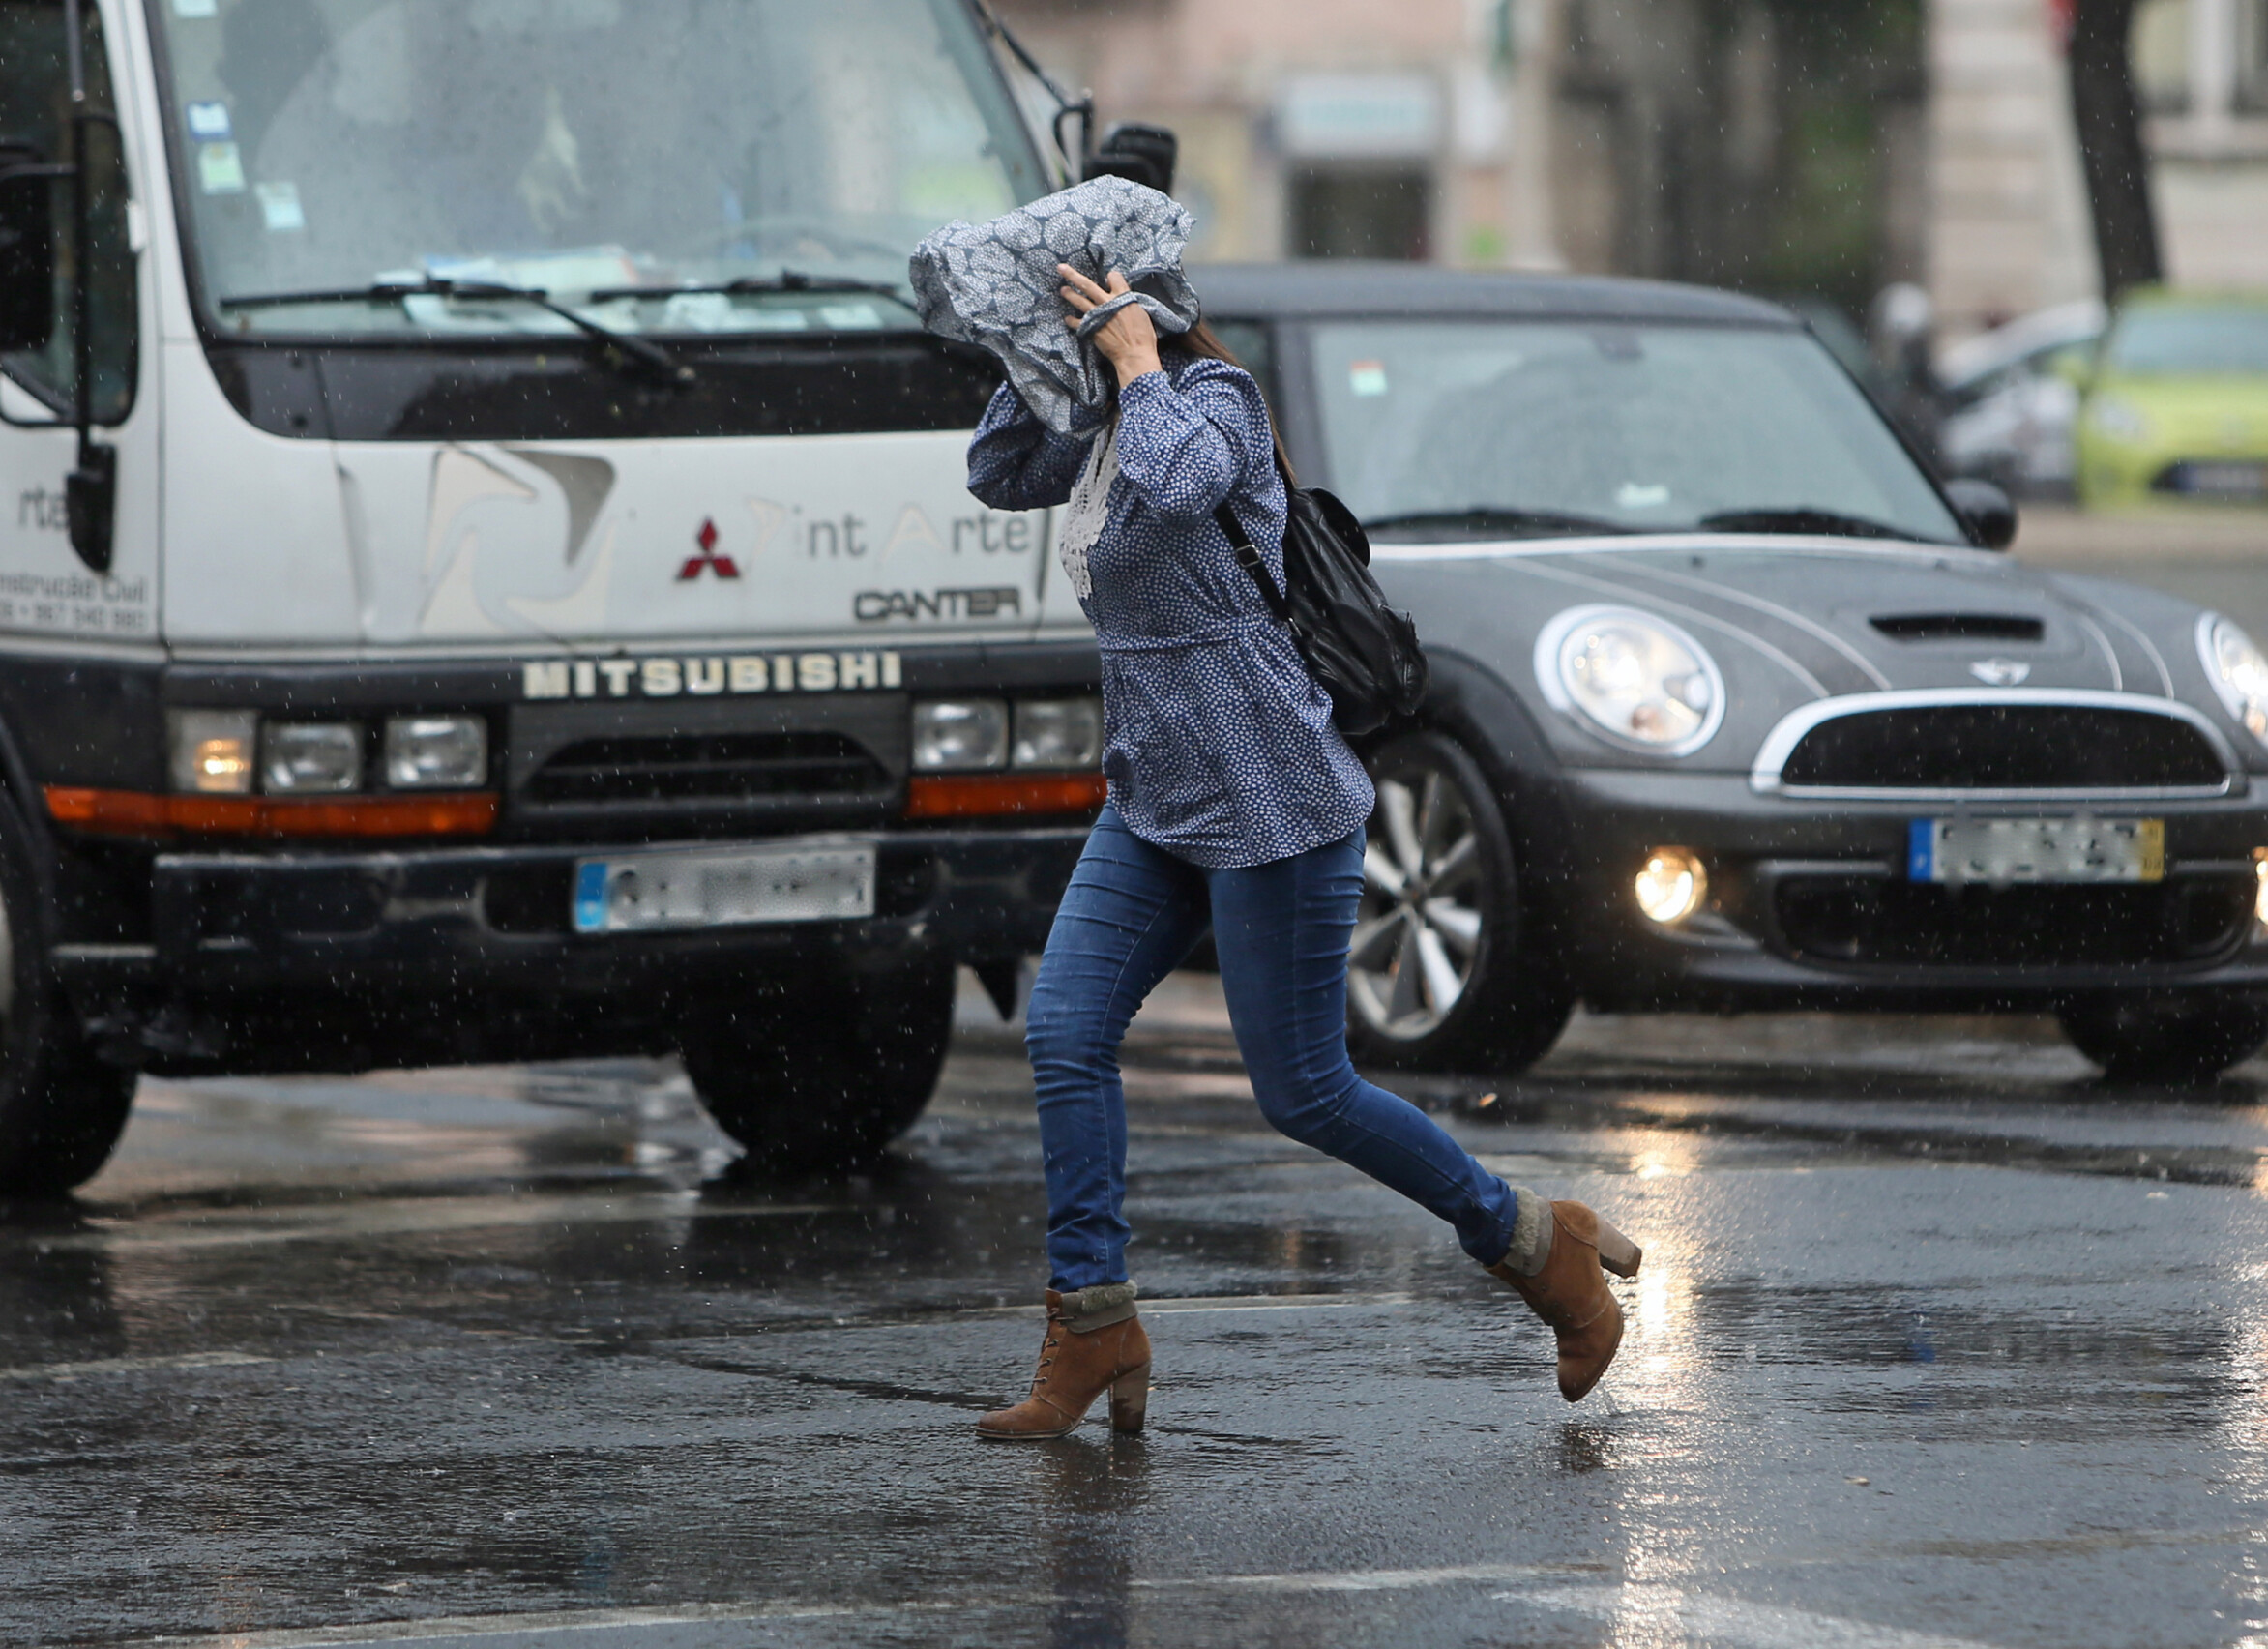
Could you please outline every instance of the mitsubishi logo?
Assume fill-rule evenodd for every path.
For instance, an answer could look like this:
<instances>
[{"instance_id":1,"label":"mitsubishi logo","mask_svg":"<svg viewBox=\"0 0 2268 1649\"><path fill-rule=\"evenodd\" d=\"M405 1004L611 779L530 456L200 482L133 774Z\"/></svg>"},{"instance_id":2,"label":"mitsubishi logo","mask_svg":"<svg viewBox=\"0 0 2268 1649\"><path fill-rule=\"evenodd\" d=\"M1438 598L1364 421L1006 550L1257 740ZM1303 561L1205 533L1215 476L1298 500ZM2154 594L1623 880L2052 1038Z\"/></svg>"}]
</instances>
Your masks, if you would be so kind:
<instances>
[{"instance_id":1,"label":"mitsubishi logo","mask_svg":"<svg viewBox=\"0 0 2268 1649\"><path fill-rule=\"evenodd\" d=\"M2010 688L2019 685L2028 678L2031 666L2027 663L2002 658L1991 658L1972 663L1969 668L1972 675L1985 685L2000 688Z\"/></svg>"},{"instance_id":2,"label":"mitsubishi logo","mask_svg":"<svg viewBox=\"0 0 2268 1649\"><path fill-rule=\"evenodd\" d=\"M713 570L720 579L738 579L741 574L731 555L719 553L716 548L720 536L713 520L705 517L695 538L699 553L690 557L684 562L677 575L677 581L696 580L704 570Z\"/></svg>"}]
</instances>

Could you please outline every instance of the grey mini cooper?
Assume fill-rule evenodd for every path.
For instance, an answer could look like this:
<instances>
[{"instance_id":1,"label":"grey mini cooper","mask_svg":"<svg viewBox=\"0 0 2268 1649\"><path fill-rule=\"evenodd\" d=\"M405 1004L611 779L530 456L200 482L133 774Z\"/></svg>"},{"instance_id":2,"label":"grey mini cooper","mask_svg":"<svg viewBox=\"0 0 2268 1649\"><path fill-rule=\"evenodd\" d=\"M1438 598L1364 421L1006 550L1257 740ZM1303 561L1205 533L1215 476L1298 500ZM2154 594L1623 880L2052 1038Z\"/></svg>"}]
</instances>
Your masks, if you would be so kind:
<instances>
[{"instance_id":1,"label":"grey mini cooper","mask_svg":"<svg viewBox=\"0 0 2268 1649\"><path fill-rule=\"evenodd\" d=\"M2081 1052L2122 1078L2201 1080L2255 1050L2268 1033L2268 661L2229 619L2136 586L2037 571L2001 554L2016 526L2007 499L1983 483L1938 484L1805 326L1781 308L1709 290L1606 280L1469 275L1404 267L1306 265L1198 271L1210 319L1263 378L1302 481L1337 491L1370 526L1381 584L1418 621L1435 683L1420 721L1365 746L1380 792L1350 980L1352 1037L1367 1058L1420 1068L1515 1071L1547 1050L1578 1001L1601 1011L1775 1009L2052 1010Z\"/></svg>"}]
</instances>

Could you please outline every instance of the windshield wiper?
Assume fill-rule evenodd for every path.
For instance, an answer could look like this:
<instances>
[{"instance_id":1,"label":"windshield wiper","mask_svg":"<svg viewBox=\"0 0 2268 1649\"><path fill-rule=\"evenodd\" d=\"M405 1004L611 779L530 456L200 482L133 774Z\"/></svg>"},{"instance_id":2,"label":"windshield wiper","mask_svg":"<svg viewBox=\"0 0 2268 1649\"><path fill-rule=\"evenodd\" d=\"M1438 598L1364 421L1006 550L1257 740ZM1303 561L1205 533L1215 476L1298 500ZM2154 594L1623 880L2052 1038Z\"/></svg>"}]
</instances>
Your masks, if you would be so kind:
<instances>
[{"instance_id":1,"label":"windshield wiper","mask_svg":"<svg viewBox=\"0 0 2268 1649\"><path fill-rule=\"evenodd\" d=\"M1864 538L1911 539L1920 536L1898 527L1864 517L1812 507L1781 507L1721 511L1701 517L1695 525L1700 530L1717 532L1837 536Z\"/></svg>"},{"instance_id":2,"label":"windshield wiper","mask_svg":"<svg viewBox=\"0 0 2268 1649\"><path fill-rule=\"evenodd\" d=\"M216 307L225 310L328 303L400 302L420 295L465 301L508 300L527 303L562 318L619 358L635 362L678 384L692 381L693 369L652 341L614 331L573 310L543 290L500 283L431 278L414 282L378 281L358 289L295 291L221 297Z\"/></svg>"},{"instance_id":3,"label":"windshield wiper","mask_svg":"<svg viewBox=\"0 0 2268 1649\"><path fill-rule=\"evenodd\" d=\"M1634 529L1610 520L1571 513L1493 507L1471 507L1466 509L1410 512L1372 518L1364 522L1366 530L1372 533L1437 528L1457 529L1471 534L1506 533L1526 537L1570 536L1599 534L1626 535Z\"/></svg>"},{"instance_id":4,"label":"windshield wiper","mask_svg":"<svg viewBox=\"0 0 2268 1649\"><path fill-rule=\"evenodd\" d=\"M783 269L772 275L738 277L725 281L644 286L625 286L597 289L587 295L593 303L625 299L664 300L675 295L808 293L818 295L858 293L887 297L901 306L910 307L902 286L847 277L817 275Z\"/></svg>"}]
</instances>

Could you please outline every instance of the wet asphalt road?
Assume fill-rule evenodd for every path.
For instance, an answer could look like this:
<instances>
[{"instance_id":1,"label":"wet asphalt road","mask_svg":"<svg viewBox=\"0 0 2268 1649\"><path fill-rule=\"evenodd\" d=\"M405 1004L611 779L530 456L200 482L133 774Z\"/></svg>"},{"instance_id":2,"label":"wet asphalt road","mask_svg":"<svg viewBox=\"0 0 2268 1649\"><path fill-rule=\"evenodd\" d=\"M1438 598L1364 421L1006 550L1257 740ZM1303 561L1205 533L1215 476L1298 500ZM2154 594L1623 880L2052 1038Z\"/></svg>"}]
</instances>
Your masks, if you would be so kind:
<instances>
[{"instance_id":1,"label":"wet asphalt road","mask_svg":"<svg viewBox=\"0 0 2268 1649\"><path fill-rule=\"evenodd\" d=\"M1019 1390L1038 1343L1040 1181L1017 1045L972 1016L937 1105L882 1172L843 1184L747 1187L667 1066L147 1085L125 1149L74 1213L15 1214L0 1226L0 1642L463 1642L593 1649L759 1644L1904 1646L2268 1645L2268 1065L2198 1097L2111 1090L2032 1021L1597 1020L1485 1107L1474 1082L1405 1083L1503 1173L1605 1206L1648 1249L1623 1355L1598 1396L1572 1409L1551 1389L1548 1336L1419 1212L1259 1127L1207 982L1180 981L1130 1044L1136 1263L1159 1363L1148 1435L1002 1448L971 1437L973 1412Z\"/></svg>"}]
</instances>

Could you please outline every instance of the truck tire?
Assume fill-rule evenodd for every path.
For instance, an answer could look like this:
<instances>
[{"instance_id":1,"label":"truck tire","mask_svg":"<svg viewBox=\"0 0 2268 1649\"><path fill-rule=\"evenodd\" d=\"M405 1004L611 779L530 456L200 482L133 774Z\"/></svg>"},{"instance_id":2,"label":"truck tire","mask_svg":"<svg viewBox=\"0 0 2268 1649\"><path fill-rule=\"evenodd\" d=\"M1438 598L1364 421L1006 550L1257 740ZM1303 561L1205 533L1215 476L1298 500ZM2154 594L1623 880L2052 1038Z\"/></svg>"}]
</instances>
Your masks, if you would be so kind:
<instances>
[{"instance_id":1,"label":"truck tire","mask_svg":"<svg viewBox=\"0 0 2268 1649\"><path fill-rule=\"evenodd\" d=\"M127 1125L135 1082L134 1073L103 1063L80 1031L48 966L38 910L39 893L19 819L5 799L0 799L0 1196L29 1198L60 1197L94 1176L108 1158Z\"/></svg>"},{"instance_id":2,"label":"truck tire","mask_svg":"<svg viewBox=\"0 0 2268 1649\"><path fill-rule=\"evenodd\" d=\"M1353 1053L1362 1062L1398 1069L1510 1075L1547 1053L1570 1018L1573 1001L1549 957L1536 954L1524 916L1513 850L1498 800L1477 762L1450 737L1428 730L1394 739L1369 762L1380 797L1368 833L1364 891L1349 960L1349 1031Z\"/></svg>"},{"instance_id":3,"label":"truck tire","mask_svg":"<svg viewBox=\"0 0 2268 1649\"><path fill-rule=\"evenodd\" d=\"M2193 1085L2211 1081L2224 1070L2255 1054L2268 1040L2268 1002L2254 996L2224 992L2155 995L2136 993L2093 995L2064 1004L2058 1011L2060 1025L2077 1049L2114 1080L2162 1085Z\"/></svg>"},{"instance_id":4,"label":"truck tire","mask_svg":"<svg viewBox=\"0 0 2268 1649\"><path fill-rule=\"evenodd\" d=\"M743 1171L773 1178L849 1170L871 1161L917 1120L931 1096L950 1042L956 988L955 968L948 957L926 957L884 973L835 976L835 988L824 994L804 990L721 1016L722 1026L682 1038L681 1050L687 1071L713 1120L747 1150Z\"/></svg>"}]
</instances>

